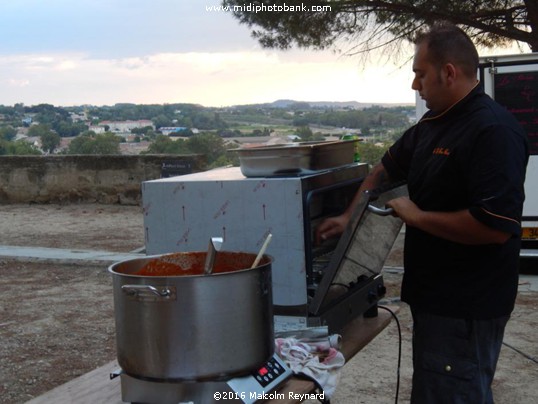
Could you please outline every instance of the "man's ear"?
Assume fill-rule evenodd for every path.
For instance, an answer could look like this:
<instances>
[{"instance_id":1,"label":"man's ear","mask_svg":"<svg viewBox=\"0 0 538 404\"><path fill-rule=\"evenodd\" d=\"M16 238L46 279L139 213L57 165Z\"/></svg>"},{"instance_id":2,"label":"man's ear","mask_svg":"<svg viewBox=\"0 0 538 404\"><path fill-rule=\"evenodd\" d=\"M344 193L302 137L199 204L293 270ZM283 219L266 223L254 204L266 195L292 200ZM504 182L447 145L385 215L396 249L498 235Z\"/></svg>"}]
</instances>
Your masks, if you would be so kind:
<instances>
[{"instance_id":1,"label":"man's ear","mask_svg":"<svg viewBox=\"0 0 538 404\"><path fill-rule=\"evenodd\" d=\"M456 67L451 63L446 63L443 69L443 73L445 77L448 84L453 84L455 81L459 72L458 71Z\"/></svg>"}]
</instances>

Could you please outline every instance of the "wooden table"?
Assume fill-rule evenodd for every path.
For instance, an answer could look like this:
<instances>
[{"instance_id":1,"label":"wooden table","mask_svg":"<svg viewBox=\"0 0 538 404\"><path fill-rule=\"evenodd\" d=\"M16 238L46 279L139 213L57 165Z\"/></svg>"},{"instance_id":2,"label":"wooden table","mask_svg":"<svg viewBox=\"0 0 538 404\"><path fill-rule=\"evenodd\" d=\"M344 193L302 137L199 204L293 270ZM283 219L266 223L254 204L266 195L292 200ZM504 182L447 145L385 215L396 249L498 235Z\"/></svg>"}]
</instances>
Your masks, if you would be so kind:
<instances>
[{"instance_id":1,"label":"wooden table","mask_svg":"<svg viewBox=\"0 0 538 404\"><path fill-rule=\"evenodd\" d=\"M120 382L119 378L110 380L110 373L120 368L116 360L68 382L50 391L27 402L29 404L71 403L86 404L106 403L111 404L122 404ZM378 316L371 318L360 317L349 323L342 331L342 352L347 361L362 349L384 329L391 321L391 314L384 310L379 310ZM315 389L314 382L293 377L282 384L279 388L277 393L284 393L284 397L288 397L288 392L303 394L308 393L313 393ZM300 402L292 399L275 400L277 404L295 403ZM397 307L390 307L395 312L399 311Z\"/></svg>"}]
</instances>

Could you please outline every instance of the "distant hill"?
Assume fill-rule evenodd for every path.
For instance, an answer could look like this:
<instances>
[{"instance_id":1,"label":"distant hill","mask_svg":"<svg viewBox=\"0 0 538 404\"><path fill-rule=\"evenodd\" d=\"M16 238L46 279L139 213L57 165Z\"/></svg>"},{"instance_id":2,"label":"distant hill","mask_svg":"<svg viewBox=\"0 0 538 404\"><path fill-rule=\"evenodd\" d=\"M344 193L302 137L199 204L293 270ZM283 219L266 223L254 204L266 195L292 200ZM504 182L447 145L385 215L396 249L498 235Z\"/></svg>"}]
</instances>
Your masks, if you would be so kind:
<instances>
[{"instance_id":1,"label":"distant hill","mask_svg":"<svg viewBox=\"0 0 538 404\"><path fill-rule=\"evenodd\" d=\"M324 108L347 109L362 109L371 107L375 105L385 107L409 106L414 104L398 103L363 103L355 101L333 102L335 101L300 101L285 99L281 99L268 103L257 104L237 105L233 107L245 107L276 108Z\"/></svg>"}]
</instances>

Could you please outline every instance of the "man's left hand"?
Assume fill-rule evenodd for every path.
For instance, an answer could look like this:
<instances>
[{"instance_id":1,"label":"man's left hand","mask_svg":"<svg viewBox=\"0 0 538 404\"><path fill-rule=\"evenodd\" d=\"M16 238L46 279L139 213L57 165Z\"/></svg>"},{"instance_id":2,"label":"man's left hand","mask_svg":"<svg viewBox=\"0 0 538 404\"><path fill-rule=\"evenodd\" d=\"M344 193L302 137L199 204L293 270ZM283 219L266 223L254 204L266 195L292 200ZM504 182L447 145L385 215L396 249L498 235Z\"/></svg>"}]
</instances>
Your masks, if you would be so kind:
<instances>
[{"instance_id":1,"label":"man's left hand","mask_svg":"<svg viewBox=\"0 0 538 404\"><path fill-rule=\"evenodd\" d=\"M394 215L402 219L402 221L408 225L413 225L417 220L422 211L418 206L407 197L401 197L390 200L386 205L394 210Z\"/></svg>"}]
</instances>

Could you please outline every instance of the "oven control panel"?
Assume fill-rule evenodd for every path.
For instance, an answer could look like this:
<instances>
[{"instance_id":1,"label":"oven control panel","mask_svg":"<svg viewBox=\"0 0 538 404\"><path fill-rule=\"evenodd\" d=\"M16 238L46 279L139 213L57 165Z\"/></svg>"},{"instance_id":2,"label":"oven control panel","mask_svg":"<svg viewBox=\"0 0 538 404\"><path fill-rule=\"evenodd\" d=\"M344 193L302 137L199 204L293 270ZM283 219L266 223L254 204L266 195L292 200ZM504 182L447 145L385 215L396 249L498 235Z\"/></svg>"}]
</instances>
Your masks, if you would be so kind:
<instances>
[{"instance_id":1,"label":"oven control panel","mask_svg":"<svg viewBox=\"0 0 538 404\"><path fill-rule=\"evenodd\" d=\"M275 380L277 380L286 372L285 365L281 364L279 360L274 356L263 366L255 372L254 371L253 375L256 381L263 387L265 387Z\"/></svg>"},{"instance_id":2,"label":"oven control panel","mask_svg":"<svg viewBox=\"0 0 538 404\"><path fill-rule=\"evenodd\" d=\"M250 375L238 378L232 379L227 382L228 386L239 396L245 404L254 403L259 398L264 396L265 393L269 393L274 390L283 382L293 374L289 368L277 354L274 354L272 358L256 371Z\"/></svg>"}]
</instances>

